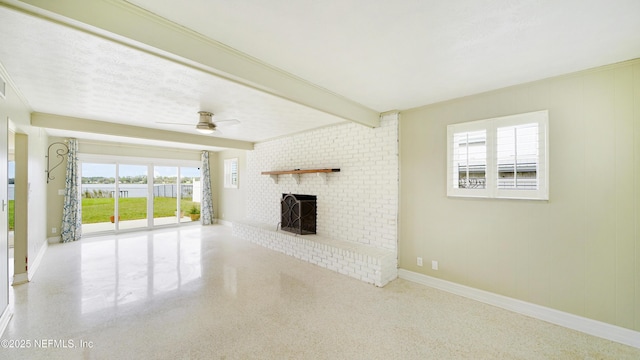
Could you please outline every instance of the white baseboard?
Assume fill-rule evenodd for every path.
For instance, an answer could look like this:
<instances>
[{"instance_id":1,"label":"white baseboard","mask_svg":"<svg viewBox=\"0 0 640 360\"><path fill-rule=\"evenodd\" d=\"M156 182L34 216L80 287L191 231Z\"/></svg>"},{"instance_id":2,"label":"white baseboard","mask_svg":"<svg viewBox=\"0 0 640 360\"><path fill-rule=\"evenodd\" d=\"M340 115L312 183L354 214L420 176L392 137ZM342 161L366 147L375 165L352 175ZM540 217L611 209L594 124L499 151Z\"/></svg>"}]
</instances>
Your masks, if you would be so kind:
<instances>
[{"instance_id":1,"label":"white baseboard","mask_svg":"<svg viewBox=\"0 0 640 360\"><path fill-rule=\"evenodd\" d=\"M24 273L14 274L13 279L12 286L21 285L29 282L28 274L26 272Z\"/></svg>"},{"instance_id":2,"label":"white baseboard","mask_svg":"<svg viewBox=\"0 0 640 360\"><path fill-rule=\"evenodd\" d=\"M218 219L217 222L219 224L226 226L231 226L234 224L230 221Z\"/></svg>"},{"instance_id":3,"label":"white baseboard","mask_svg":"<svg viewBox=\"0 0 640 360\"><path fill-rule=\"evenodd\" d=\"M56 244L61 242L61 237L59 236L55 237L49 237L47 240L48 244Z\"/></svg>"},{"instance_id":4,"label":"white baseboard","mask_svg":"<svg viewBox=\"0 0 640 360\"><path fill-rule=\"evenodd\" d=\"M3 335L9 323L9 322L13 315L13 310L11 304L10 304L8 305L7 305L4 311L0 317L0 338Z\"/></svg>"},{"instance_id":5,"label":"white baseboard","mask_svg":"<svg viewBox=\"0 0 640 360\"><path fill-rule=\"evenodd\" d=\"M610 324L572 314L557 310L478 289L402 269L398 269L399 278L414 282L475 300L551 323L609 340L637 348L640 348L640 332L635 331Z\"/></svg>"},{"instance_id":6,"label":"white baseboard","mask_svg":"<svg viewBox=\"0 0 640 360\"><path fill-rule=\"evenodd\" d=\"M38 253L34 259L33 263L28 267L28 281L32 281L31 280L35 274L47 250L49 245L48 241L44 241L39 250Z\"/></svg>"}]
</instances>

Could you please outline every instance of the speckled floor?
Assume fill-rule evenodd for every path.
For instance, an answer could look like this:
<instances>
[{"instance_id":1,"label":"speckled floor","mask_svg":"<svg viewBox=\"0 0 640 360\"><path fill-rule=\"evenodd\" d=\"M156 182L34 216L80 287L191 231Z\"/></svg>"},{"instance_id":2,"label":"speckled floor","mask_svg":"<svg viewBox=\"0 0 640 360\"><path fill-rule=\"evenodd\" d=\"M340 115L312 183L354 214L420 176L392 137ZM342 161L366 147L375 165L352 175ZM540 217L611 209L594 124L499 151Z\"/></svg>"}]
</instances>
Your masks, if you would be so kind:
<instances>
[{"instance_id":1,"label":"speckled floor","mask_svg":"<svg viewBox=\"0 0 640 360\"><path fill-rule=\"evenodd\" d=\"M222 226L190 227L85 239L77 243L51 245L32 283L14 287L14 316L2 338L1 359L640 359L640 350L587 335L403 280L397 280L381 289L233 237L230 228Z\"/></svg>"}]
</instances>

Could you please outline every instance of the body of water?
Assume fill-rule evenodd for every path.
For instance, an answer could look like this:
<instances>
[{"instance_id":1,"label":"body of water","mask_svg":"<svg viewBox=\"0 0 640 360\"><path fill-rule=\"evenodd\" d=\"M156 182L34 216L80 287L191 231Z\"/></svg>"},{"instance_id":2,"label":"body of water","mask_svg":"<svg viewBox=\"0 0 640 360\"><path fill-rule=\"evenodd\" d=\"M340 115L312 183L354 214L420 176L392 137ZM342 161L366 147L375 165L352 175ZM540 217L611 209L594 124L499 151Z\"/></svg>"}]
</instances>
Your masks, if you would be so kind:
<instances>
[{"instance_id":1,"label":"body of water","mask_svg":"<svg viewBox=\"0 0 640 360\"><path fill-rule=\"evenodd\" d=\"M118 187L122 197L147 197L148 188L147 184L122 184ZM159 197L170 197L175 198L177 195L177 184L159 184L154 186L154 196ZM84 197L85 190L92 193L100 191L104 193L113 195L115 192L115 184L82 184L81 189ZM190 198L194 201L199 202L200 194L200 182L195 182L192 184L183 184L181 185L183 193L181 198ZM8 200L15 200L15 184L8 184Z\"/></svg>"},{"instance_id":2,"label":"body of water","mask_svg":"<svg viewBox=\"0 0 640 360\"><path fill-rule=\"evenodd\" d=\"M148 184L120 184L119 189L120 197L147 197L148 193ZM101 192L104 194L109 194L113 197L115 193L115 184L82 184L81 190L84 196L85 192L88 191L93 194ZM178 189L178 185L174 184L158 184L154 186L153 192L155 197L169 197L173 198L177 197ZM181 184L182 193L181 198L193 198L194 192L193 190L195 185L197 197L199 198L199 182L192 184Z\"/></svg>"}]
</instances>

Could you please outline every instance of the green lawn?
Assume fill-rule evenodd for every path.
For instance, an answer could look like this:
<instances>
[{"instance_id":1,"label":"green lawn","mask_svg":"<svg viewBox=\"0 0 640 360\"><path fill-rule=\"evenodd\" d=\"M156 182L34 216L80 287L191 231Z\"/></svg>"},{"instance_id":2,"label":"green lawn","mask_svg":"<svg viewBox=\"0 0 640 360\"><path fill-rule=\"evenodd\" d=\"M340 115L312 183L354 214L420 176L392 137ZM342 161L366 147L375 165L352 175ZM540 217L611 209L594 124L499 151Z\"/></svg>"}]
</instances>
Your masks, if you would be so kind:
<instances>
[{"instance_id":1,"label":"green lawn","mask_svg":"<svg viewBox=\"0 0 640 360\"><path fill-rule=\"evenodd\" d=\"M104 222L109 222L114 210L115 198L82 198L82 223L86 224ZM139 198L119 198L119 209L120 221L142 219L146 219L146 203L147 199L143 197ZM154 200L154 218L175 216L176 198L155 197ZM187 200L181 199L181 209L186 216L193 205L200 208L200 204Z\"/></svg>"},{"instance_id":2,"label":"green lawn","mask_svg":"<svg viewBox=\"0 0 640 360\"><path fill-rule=\"evenodd\" d=\"M82 198L82 222L86 224L90 223L109 222L114 209L114 198ZM120 198L120 220L133 220L146 218L146 198ZM154 200L154 218L175 216L176 198L155 197ZM14 230L14 224L15 200L9 200L9 209L8 218L10 230ZM193 205L200 208L200 204L187 200L181 199L181 208L186 216Z\"/></svg>"},{"instance_id":3,"label":"green lawn","mask_svg":"<svg viewBox=\"0 0 640 360\"><path fill-rule=\"evenodd\" d=\"M8 214L9 230L14 230L15 224L15 215L14 217L15 211L15 200L9 200L8 203L8 209L9 213Z\"/></svg>"}]
</instances>

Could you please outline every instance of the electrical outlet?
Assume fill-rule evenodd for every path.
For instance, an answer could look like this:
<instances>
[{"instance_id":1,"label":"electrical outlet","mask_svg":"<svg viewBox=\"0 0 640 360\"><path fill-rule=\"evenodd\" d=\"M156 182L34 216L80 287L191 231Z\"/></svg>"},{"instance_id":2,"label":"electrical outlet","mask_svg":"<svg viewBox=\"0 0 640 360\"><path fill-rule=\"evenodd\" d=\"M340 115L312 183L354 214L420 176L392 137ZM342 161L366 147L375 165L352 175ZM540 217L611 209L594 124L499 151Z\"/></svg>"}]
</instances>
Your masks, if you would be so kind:
<instances>
[{"instance_id":1,"label":"electrical outlet","mask_svg":"<svg viewBox=\"0 0 640 360\"><path fill-rule=\"evenodd\" d=\"M57 228L56 227L52 227L52 231L51 229L52 234L56 234L57 232Z\"/></svg>"},{"instance_id":2,"label":"electrical outlet","mask_svg":"<svg viewBox=\"0 0 640 360\"><path fill-rule=\"evenodd\" d=\"M434 260L432 262L432 269L434 270L438 270L438 261Z\"/></svg>"},{"instance_id":3,"label":"electrical outlet","mask_svg":"<svg viewBox=\"0 0 640 360\"><path fill-rule=\"evenodd\" d=\"M417 266L423 266L423 259L421 257L417 257Z\"/></svg>"}]
</instances>

